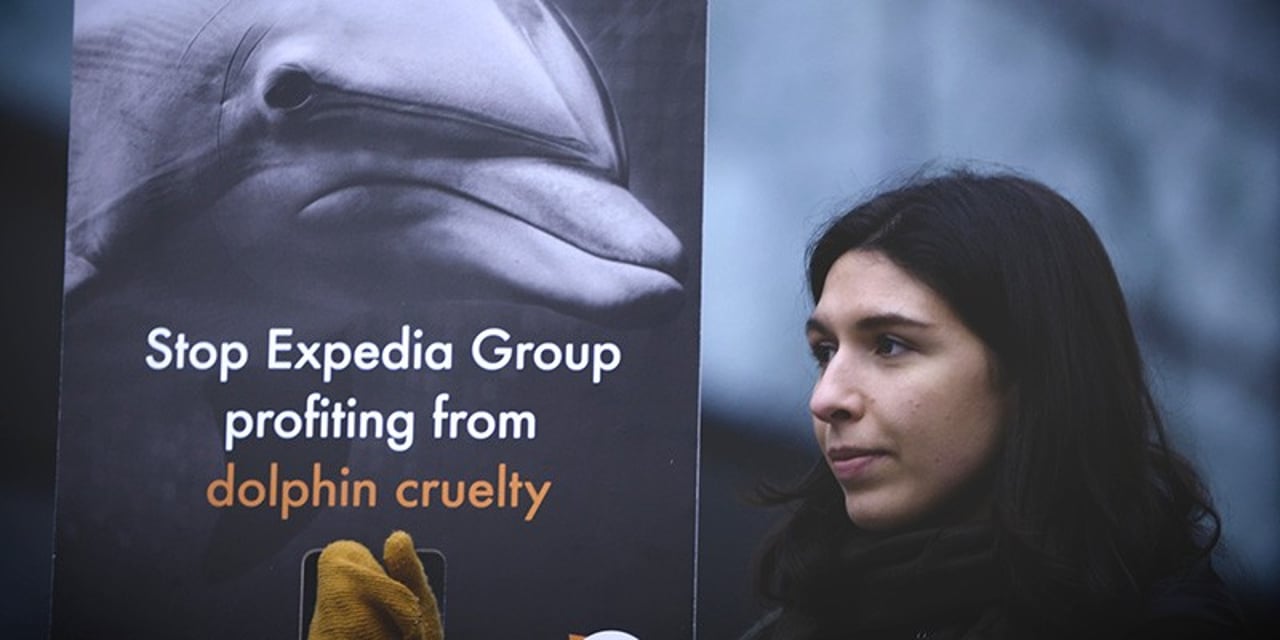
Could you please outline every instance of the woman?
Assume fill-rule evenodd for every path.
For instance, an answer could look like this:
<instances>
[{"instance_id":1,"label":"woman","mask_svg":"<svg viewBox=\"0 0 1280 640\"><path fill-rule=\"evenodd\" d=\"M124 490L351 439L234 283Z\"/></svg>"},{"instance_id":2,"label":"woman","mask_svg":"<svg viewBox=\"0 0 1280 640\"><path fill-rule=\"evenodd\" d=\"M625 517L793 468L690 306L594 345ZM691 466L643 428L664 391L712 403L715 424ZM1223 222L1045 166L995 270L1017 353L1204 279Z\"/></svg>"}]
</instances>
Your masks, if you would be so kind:
<instances>
[{"instance_id":1,"label":"woman","mask_svg":"<svg viewBox=\"0 0 1280 640\"><path fill-rule=\"evenodd\" d=\"M746 636L753 640L841 640L875 638L1216 638L1239 636L1239 611L1208 564L1220 524L1200 481L1186 462L1171 450L1147 384L1121 291L1107 255L1089 223L1069 202L1045 186L1022 177L958 172L913 181L862 203L830 223L810 251L809 282L815 307L805 329L819 372L809 406L822 459L793 489L766 491L767 501L793 505L791 515L765 543L759 564L759 587L778 608Z\"/></svg>"}]
</instances>

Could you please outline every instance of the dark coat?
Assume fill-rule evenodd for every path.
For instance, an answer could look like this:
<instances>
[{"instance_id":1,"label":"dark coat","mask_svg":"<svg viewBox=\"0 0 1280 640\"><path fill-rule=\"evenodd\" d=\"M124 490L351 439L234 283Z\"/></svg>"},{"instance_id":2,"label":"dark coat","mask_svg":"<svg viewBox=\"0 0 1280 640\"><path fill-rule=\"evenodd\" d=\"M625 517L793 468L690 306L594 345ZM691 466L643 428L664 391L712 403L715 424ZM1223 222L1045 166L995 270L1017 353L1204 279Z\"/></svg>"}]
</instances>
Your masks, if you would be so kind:
<instances>
[{"instance_id":1,"label":"dark coat","mask_svg":"<svg viewBox=\"0 0 1280 640\"><path fill-rule=\"evenodd\" d=\"M1187 573L1161 581L1152 587L1145 610L1138 625L1120 635L1121 640L1227 640L1253 638L1244 624L1240 606L1207 561ZM1029 636L1011 630L1001 621L978 610L969 615L947 620L923 621L903 627L879 630L871 634L861 634L840 640L988 640L1021 639ZM740 640L774 640L782 610L774 610L765 615Z\"/></svg>"}]
</instances>

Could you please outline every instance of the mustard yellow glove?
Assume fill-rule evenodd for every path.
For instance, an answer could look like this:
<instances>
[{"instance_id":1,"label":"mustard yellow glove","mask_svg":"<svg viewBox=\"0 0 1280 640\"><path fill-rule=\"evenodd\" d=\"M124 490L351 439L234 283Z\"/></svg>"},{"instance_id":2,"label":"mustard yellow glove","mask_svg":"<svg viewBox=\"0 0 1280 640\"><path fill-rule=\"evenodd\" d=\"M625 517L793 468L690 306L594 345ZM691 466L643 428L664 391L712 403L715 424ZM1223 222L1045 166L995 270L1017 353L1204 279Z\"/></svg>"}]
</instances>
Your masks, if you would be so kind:
<instances>
[{"instance_id":1,"label":"mustard yellow glove","mask_svg":"<svg viewBox=\"0 0 1280 640\"><path fill-rule=\"evenodd\" d=\"M426 579L425 571L417 556L410 536L402 531L395 531L385 541L383 553L384 570L367 548L358 542L342 540L331 543L321 553L318 563L316 607L308 633L309 640L443 640L443 632L436 599Z\"/></svg>"}]
</instances>

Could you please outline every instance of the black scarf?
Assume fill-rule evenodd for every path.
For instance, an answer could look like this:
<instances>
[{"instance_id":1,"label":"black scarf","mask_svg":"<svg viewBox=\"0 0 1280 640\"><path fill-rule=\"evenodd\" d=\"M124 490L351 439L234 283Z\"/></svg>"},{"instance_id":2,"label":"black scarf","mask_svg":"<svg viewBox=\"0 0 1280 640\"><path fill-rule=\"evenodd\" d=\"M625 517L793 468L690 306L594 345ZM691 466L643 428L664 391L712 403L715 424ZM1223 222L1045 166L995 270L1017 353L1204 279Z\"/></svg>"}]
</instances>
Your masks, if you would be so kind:
<instances>
[{"instance_id":1,"label":"black scarf","mask_svg":"<svg viewBox=\"0 0 1280 640\"><path fill-rule=\"evenodd\" d=\"M836 548L833 560L812 572L809 578L796 585L794 605L784 608L770 637L788 640L860 640L864 638L914 637L917 631L946 631L942 636L971 640L1007 637L1007 622L999 604L1005 599L1004 584L996 563L993 534L986 524L911 532L887 537L858 534Z\"/></svg>"}]
</instances>

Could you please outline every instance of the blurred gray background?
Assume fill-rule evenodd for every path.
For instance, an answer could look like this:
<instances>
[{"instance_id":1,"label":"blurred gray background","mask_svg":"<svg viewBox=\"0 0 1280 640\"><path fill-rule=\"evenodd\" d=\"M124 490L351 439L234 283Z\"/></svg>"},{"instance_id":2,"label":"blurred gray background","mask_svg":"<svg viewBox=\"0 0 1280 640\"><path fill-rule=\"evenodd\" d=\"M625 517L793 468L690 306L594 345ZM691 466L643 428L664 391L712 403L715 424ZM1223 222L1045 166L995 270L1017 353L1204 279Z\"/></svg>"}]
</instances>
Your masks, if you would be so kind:
<instances>
[{"instance_id":1,"label":"blurred gray background","mask_svg":"<svg viewBox=\"0 0 1280 640\"><path fill-rule=\"evenodd\" d=\"M710 14L703 321L703 458L699 617L699 638L734 638L759 610L750 593L751 550L774 516L746 505L742 496L763 478L786 479L814 460L806 407L812 373L800 327L808 310L802 275L804 247L818 224L883 181L908 174L927 162L968 162L1020 170L1062 191L1091 218L1109 248L1127 292L1155 386L1178 444L1201 465L1225 519L1225 550L1218 563L1262 627L1273 627L1280 598L1280 262L1280 77L1280 6L1273 2L1048 0L711 0ZM3 180L4 380L0 408L0 638L43 638L48 627L61 264L71 23L70 0L3 0L0 11L0 124L4 131Z\"/></svg>"}]
</instances>

